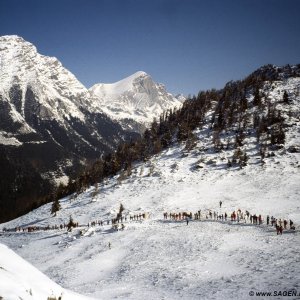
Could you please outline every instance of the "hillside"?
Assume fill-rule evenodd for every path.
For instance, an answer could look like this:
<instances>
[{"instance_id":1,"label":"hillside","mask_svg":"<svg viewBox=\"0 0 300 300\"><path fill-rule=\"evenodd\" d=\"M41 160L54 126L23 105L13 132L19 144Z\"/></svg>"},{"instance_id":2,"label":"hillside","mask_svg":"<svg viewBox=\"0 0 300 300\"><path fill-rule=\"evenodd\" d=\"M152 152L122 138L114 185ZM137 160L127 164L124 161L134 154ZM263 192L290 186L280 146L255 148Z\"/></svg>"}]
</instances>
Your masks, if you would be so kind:
<instances>
[{"instance_id":1,"label":"hillside","mask_svg":"<svg viewBox=\"0 0 300 300\"><path fill-rule=\"evenodd\" d=\"M300 107L298 67L281 68L269 66L260 69L241 82L231 83L221 91L202 93L185 104L165 125L177 123L183 128L169 146L143 161L132 162L131 172L121 172L111 176L77 194L71 195L60 200L61 207L56 216L50 215L51 203L45 205L24 216L1 225L0 242L7 245L63 287L100 299L138 299L144 297L156 299L250 299L249 292L271 292L270 299L280 299L284 291L293 291L295 300L299 295L300 274L298 269L300 248L300 197L300 155L299 151L300 131ZM267 225L267 216L294 222L295 231L288 225L281 235L277 235L274 226ZM112 228L111 220L117 217L121 203L124 207L123 215L124 230L117 231ZM67 224L71 215L80 226L67 233L65 228L44 230L42 228ZM192 218L187 225L186 220L173 220L169 215L192 211ZM258 226L245 217L246 211L253 216L262 216L263 223ZM241 110L238 105L243 97L235 97L241 91L242 96L246 93L247 107ZM166 133L160 128L149 142L154 143ZM232 222L230 215L239 211L244 215ZM40 230L27 233L27 227L40 226ZM205 106L197 106L205 97L210 96ZM188 118L191 127L183 127ZM201 209L199 221L195 216ZM15 231L15 227L21 227L21 231ZM44 249L37 253L34 249ZM232 119L228 118L233 110ZM168 218L163 217L168 212Z\"/></svg>"},{"instance_id":2,"label":"hillside","mask_svg":"<svg viewBox=\"0 0 300 300\"><path fill-rule=\"evenodd\" d=\"M200 141L204 141L198 154L200 163L211 153L223 153L224 166L230 168L243 167L247 166L250 156L259 155L256 162L265 163L265 158L272 156L283 151L299 153L300 147L297 138L287 142L287 134L294 136L299 124L300 65L279 67L267 65L254 72L244 79L236 82L229 82L222 90L214 90L202 91L197 95L185 101L180 109L170 109L163 113L158 120L154 120L150 127L145 131L141 139L119 145L115 152L103 157L85 171L71 184L65 189L64 194L83 191L89 186L116 174L121 171L123 176L131 174L133 164L138 161L145 161L176 143L185 143L187 152L193 150ZM199 130L204 133L199 137L195 134L195 130Z\"/></svg>"},{"instance_id":3,"label":"hillside","mask_svg":"<svg viewBox=\"0 0 300 300\"><path fill-rule=\"evenodd\" d=\"M65 300L86 300L91 299L66 290L56 284L31 265L5 246L0 244L0 295L2 299L9 300L21 299L26 300L38 300L51 298L52 299L57 299L60 297Z\"/></svg>"},{"instance_id":4,"label":"hillside","mask_svg":"<svg viewBox=\"0 0 300 300\"><path fill-rule=\"evenodd\" d=\"M249 291L265 291L299 289L299 274L297 264L300 241L299 226L300 222L299 205L299 154L289 154L283 159L280 155L267 159L265 166L250 165L241 170L229 170L225 168L221 155L214 166L210 164L195 172L194 167L198 160L194 152L183 157L183 147L174 147L145 164L138 165L130 178L118 183L118 176L99 186L99 192L95 194L93 186L75 199L66 198L61 200L62 208L54 218L50 216L51 204L46 205L22 217L1 226L6 228L55 225L67 223L70 215L81 225L68 234L65 229L33 232L1 232L0 242L8 245L63 287L100 299L110 299L117 298L136 299L142 297L173 299L188 299L192 298L219 299L230 297L234 299L249 299ZM244 222L216 221L205 218L210 210L219 214L229 213L237 209L263 215L264 223L267 215L285 219L292 219L296 225L296 232L284 231L283 236L277 236L274 227L263 225L252 225ZM202 220L191 220L188 227L184 221L163 220L163 213L196 212L201 209ZM106 221L116 217L121 202L125 208L124 214L127 218L124 231L113 231ZM145 220L130 221L130 216L138 215L148 211L150 218ZM105 221L102 226L87 227L87 224L99 220ZM224 203L219 209L219 201ZM36 252L35 248L44 250Z\"/></svg>"}]
</instances>

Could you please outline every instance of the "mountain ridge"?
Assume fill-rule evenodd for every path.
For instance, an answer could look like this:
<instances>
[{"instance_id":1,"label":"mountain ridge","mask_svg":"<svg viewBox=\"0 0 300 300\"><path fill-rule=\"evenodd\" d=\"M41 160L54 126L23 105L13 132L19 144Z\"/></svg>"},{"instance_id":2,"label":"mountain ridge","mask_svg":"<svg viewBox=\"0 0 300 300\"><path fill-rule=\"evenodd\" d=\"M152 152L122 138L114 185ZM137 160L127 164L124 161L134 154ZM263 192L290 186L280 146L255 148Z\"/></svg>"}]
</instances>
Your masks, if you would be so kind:
<instances>
[{"instance_id":1,"label":"mountain ridge","mask_svg":"<svg viewBox=\"0 0 300 300\"><path fill-rule=\"evenodd\" d=\"M114 119L121 123L123 127L127 129L140 131L142 125L143 131L152 123L153 119L158 119L162 113L170 109L180 108L184 98L181 94L178 98L167 92L164 85L154 82L150 75L143 71L139 71L117 82L108 84L102 83L93 85L89 90L95 99L96 98L103 111L113 119ZM180 100L177 99L181 96Z\"/></svg>"},{"instance_id":2,"label":"mountain ridge","mask_svg":"<svg viewBox=\"0 0 300 300\"><path fill-rule=\"evenodd\" d=\"M34 45L17 36L5 36L0 38L0 150L2 155L0 163L4 166L1 178L0 193L1 218L6 218L37 205L47 196L51 198L50 186L56 185L55 181L62 181L66 184L69 176L74 176L84 164L112 151L122 141L138 137L137 133L126 132L118 123L112 120L99 109L94 107L88 91L56 58L44 56L38 53ZM31 176L24 170L31 170ZM35 193L34 185L41 187L37 188Z\"/></svg>"},{"instance_id":3,"label":"mountain ridge","mask_svg":"<svg viewBox=\"0 0 300 300\"><path fill-rule=\"evenodd\" d=\"M85 165L104 155L114 151L121 142L137 139L146 126L134 120L125 120L123 125L103 110L98 98L94 97L86 87L69 71L62 64L57 58L39 54L36 47L31 43L18 36L0 36L0 150L3 155L0 162L4 167L3 171L7 174L1 178L0 192L0 219L18 215L22 211L39 205L41 201L51 198L50 186L56 185L60 182L67 184L68 178L72 177ZM157 118L162 110L158 107L156 113ZM130 76L144 75L143 71ZM35 192L33 177L38 187ZM31 178L25 170L31 170ZM31 190L30 195L24 196ZM156 86L152 80L151 85ZM37 194L41 196L38 200Z\"/></svg>"}]
</instances>

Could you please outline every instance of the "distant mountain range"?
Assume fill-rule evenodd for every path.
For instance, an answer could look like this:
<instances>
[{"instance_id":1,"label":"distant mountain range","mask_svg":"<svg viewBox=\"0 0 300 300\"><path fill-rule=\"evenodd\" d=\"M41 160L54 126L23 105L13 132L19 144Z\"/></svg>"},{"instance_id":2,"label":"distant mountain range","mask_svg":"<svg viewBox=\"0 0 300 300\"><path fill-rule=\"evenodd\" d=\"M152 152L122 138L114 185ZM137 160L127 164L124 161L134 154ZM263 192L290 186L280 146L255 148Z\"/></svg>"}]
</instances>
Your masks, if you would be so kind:
<instances>
[{"instance_id":1,"label":"distant mountain range","mask_svg":"<svg viewBox=\"0 0 300 300\"><path fill-rule=\"evenodd\" d=\"M70 72L55 58L42 55L38 53L36 47L19 36L1 36L0 41L0 163L4 168L1 176L0 207L2 211L10 211L15 207L21 210L24 205L39 205L34 199L49 193L49 180L63 181L67 182L68 176L74 174L81 166L114 150L120 142L137 138L153 118L157 118L164 110L180 106L181 102L166 91L163 86L154 82L149 75L143 72L139 72L115 84L106 85L98 84L89 90L80 83L74 75Z\"/></svg>"}]
</instances>

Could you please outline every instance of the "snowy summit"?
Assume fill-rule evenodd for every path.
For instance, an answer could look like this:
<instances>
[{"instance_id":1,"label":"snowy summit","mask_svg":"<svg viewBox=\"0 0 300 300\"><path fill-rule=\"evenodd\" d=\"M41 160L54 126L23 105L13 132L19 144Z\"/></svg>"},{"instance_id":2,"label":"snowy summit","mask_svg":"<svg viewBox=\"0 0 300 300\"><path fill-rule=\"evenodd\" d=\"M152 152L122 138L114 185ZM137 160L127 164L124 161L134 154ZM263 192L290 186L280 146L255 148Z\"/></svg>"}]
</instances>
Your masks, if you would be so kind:
<instances>
[{"instance_id":1,"label":"snowy summit","mask_svg":"<svg viewBox=\"0 0 300 300\"><path fill-rule=\"evenodd\" d=\"M139 71L130 76L115 83L109 84L99 83L92 86L89 90L94 97L97 98L97 102L104 112L114 119L119 121L124 127L129 129L144 128L150 125L154 118L159 119L160 115L169 109L178 108L182 105L182 96L179 100L171 94L166 91L165 86L154 82L150 75L142 71Z\"/></svg>"}]
</instances>

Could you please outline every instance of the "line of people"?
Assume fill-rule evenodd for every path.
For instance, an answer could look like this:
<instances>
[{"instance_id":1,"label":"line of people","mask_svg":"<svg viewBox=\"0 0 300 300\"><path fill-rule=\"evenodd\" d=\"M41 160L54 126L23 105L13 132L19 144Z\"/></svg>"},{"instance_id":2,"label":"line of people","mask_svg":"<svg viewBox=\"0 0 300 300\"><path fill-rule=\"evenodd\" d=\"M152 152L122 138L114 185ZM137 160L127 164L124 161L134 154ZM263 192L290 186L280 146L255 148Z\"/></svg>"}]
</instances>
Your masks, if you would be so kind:
<instances>
[{"instance_id":1,"label":"line of people","mask_svg":"<svg viewBox=\"0 0 300 300\"><path fill-rule=\"evenodd\" d=\"M88 228L91 227L97 226L112 225L113 229L118 229L117 225L129 221L137 221L141 220L146 219L149 217L149 213L143 212L145 213L141 213L132 215L127 215L110 219L104 220L95 220L87 223L86 225L82 224L81 225L77 222L73 222L72 224L72 228L83 227L87 226ZM13 228L3 228L3 232L27 232L29 233L37 231L59 230L65 229L69 230L70 229L68 225L69 224L64 223L64 224L55 225L49 226L51 225L43 226L25 226L27 227L20 226ZM124 229L124 225L119 228Z\"/></svg>"},{"instance_id":2,"label":"line of people","mask_svg":"<svg viewBox=\"0 0 300 300\"><path fill-rule=\"evenodd\" d=\"M145 212L143 213L131 215L127 215L105 220L105 221L100 220L96 220L88 223L87 225L88 227L93 226L91 227L98 225L102 226L107 225L115 225L121 223L123 223L129 221L137 221L141 220L146 219L149 217L149 214Z\"/></svg>"},{"instance_id":3,"label":"line of people","mask_svg":"<svg viewBox=\"0 0 300 300\"><path fill-rule=\"evenodd\" d=\"M249 223L255 225L260 225L264 224L264 219L261 214L257 215L258 214L250 214L250 212L246 210L244 213L241 209L236 210L231 213L227 215L227 212L221 213L214 211L210 210L203 212L200 210L194 213L190 212L164 212L163 216L165 220L171 220L178 221L185 220L188 226L189 220L195 220L208 219L218 221L228 221L240 223L239 222ZM283 230L287 230L289 225L289 230L295 230L294 222L292 220L280 219L276 219L275 217L267 215L266 220L266 225L270 225L275 227L277 234L282 234ZM219 205L222 206L222 202L220 201Z\"/></svg>"},{"instance_id":4,"label":"line of people","mask_svg":"<svg viewBox=\"0 0 300 300\"><path fill-rule=\"evenodd\" d=\"M55 225L49 226L51 225L43 226L25 226L27 227L20 226L13 228L3 228L3 231L6 232L31 232L40 231L57 230L61 229L60 230L64 229L68 227L68 225L64 223L64 224ZM79 227L79 223L77 222L78 223L74 223L74 227Z\"/></svg>"}]
</instances>

